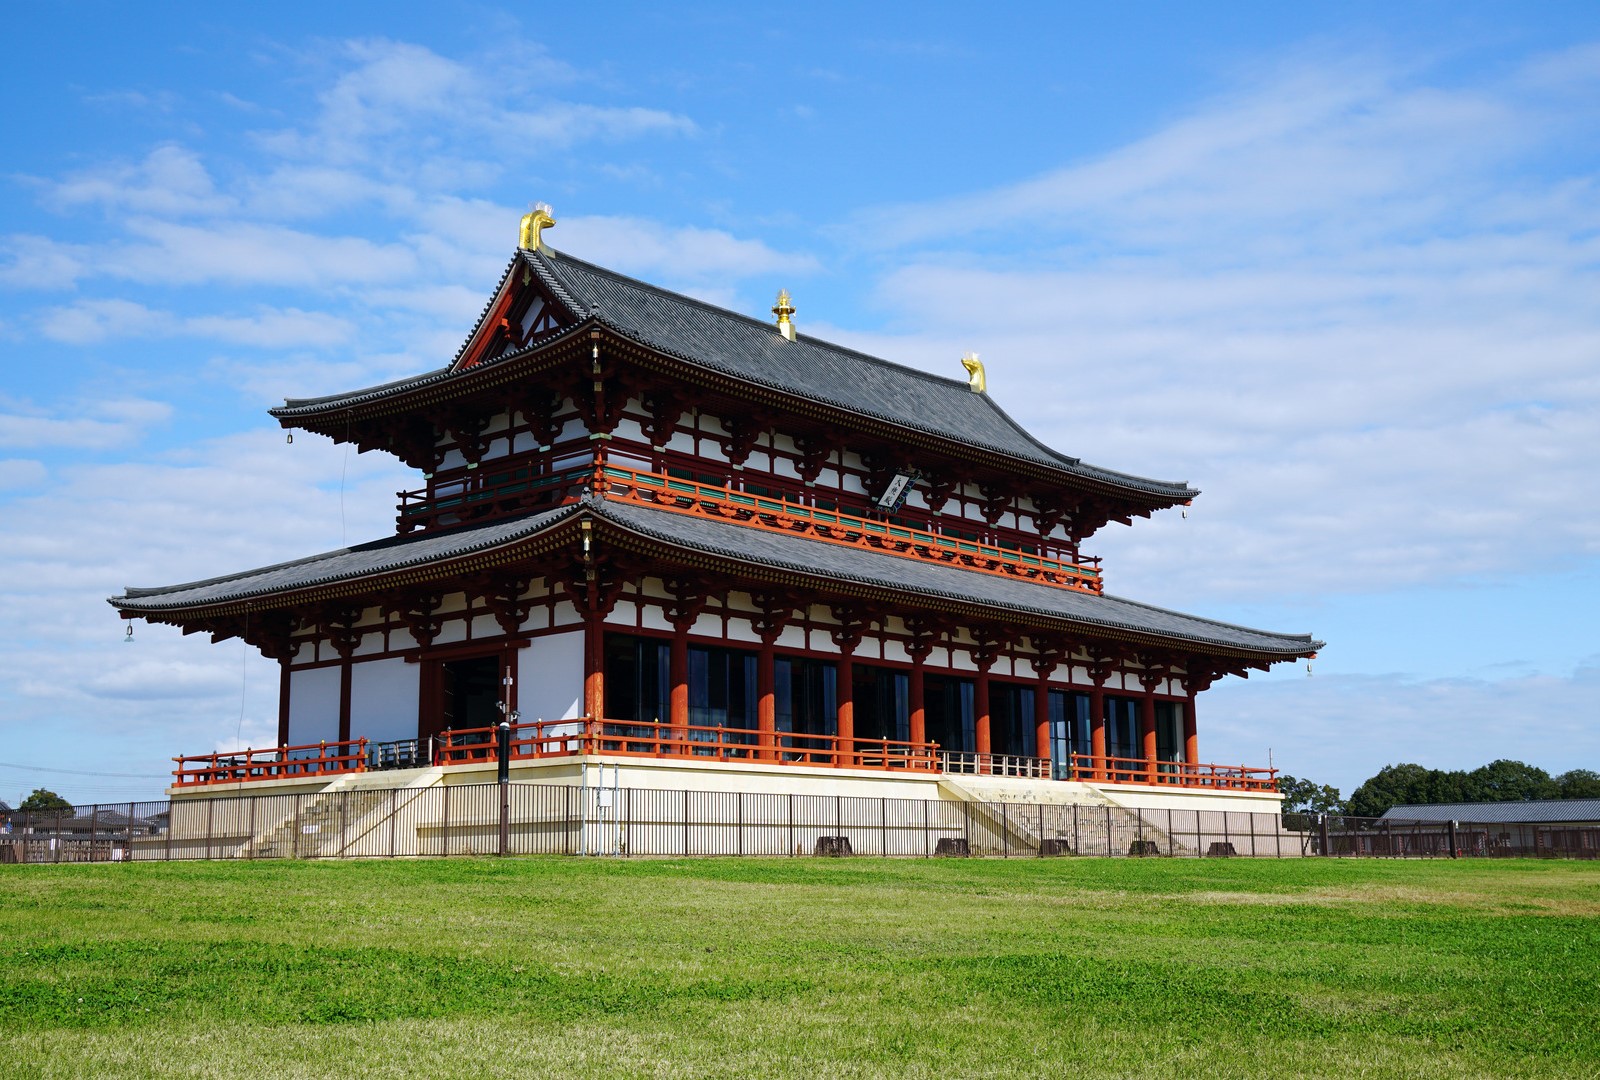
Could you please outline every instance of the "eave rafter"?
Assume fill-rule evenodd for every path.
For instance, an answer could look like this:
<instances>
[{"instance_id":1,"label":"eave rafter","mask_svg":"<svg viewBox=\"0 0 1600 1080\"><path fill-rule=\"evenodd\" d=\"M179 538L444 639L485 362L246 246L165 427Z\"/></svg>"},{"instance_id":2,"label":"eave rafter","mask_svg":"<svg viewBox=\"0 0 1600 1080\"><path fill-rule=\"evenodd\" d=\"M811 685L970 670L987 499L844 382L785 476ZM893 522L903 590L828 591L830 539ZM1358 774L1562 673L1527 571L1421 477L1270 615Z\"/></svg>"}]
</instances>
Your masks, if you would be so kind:
<instances>
[{"instance_id":1,"label":"eave rafter","mask_svg":"<svg viewBox=\"0 0 1600 1080\"><path fill-rule=\"evenodd\" d=\"M520 353L469 367L415 388L316 414L279 418L281 426L313 431L369 449L387 449L414 467L428 470L432 443L407 426L415 416L443 406L489 415L516 403L528 384L560 389L573 398L589 423L607 431L615 424L614 411L630 393L642 392L649 400L662 393L738 419L739 431L729 431L729 448L732 454L748 453L749 440L781 418L808 420L811 430L795 432L824 446L844 431L852 432L851 444L868 456L904 467L932 462L927 479L932 502L943 501L957 482L972 482L1060 507L1078 540L1112 520L1126 524L1186 500L1132 489L945 438L876 417L866 416L713 370L646 347L589 318ZM650 435L654 442L664 431L665 411ZM602 378L593 378L596 348L603 366Z\"/></svg>"}]
</instances>

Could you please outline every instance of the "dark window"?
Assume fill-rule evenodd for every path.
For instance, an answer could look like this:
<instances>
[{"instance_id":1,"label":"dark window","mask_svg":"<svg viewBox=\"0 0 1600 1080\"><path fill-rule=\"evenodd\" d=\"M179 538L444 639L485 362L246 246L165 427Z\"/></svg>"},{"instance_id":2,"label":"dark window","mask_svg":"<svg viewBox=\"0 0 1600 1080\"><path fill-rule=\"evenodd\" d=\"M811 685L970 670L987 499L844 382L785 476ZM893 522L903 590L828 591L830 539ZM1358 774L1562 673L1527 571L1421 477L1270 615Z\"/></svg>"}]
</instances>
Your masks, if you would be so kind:
<instances>
[{"instance_id":1,"label":"dark window","mask_svg":"<svg viewBox=\"0 0 1600 1080\"><path fill-rule=\"evenodd\" d=\"M1088 756L1092 753L1092 736L1090 719L1091 697L1085 693L1051 689L1049 693L1049 702L1051 729L1051 755L1056 779L1070 778L1071 755Z\"/></svg>"},{"instance_id":2,"label":"dark window","mask_svg":"<svg viewBox=\"0 0 1600 1080\"><path fill-rule=\"evenodd\" d=\"M956 752L971 752L975 747L975 685L973 679L931 675L925 677L925 726L927 739L938 744L941 749Z\"/></svg>"},{"instance_id":3,"label":"dark window","mask_svg":"<svg viewBox=\"0 0 1600 1080\"><path fill-rule=\"evenodd\" d=\"M815 659L779 657L774 662L775 723L778 731L812 735L834 735L837 729L836 667L834 663Z\"/></svg>"},{"instance_id":4,"label":"dark window","mask_svg":"<svg viewBox=\"0 0 1600 1080\"><path fill-rule=\"evenodd\" d=\"M605 672L605 716L610 719L644 722L664 722L669 719L670 699L670 645L663 640L609 633L606 637Z\"/></svg>"},{"instance_id":5,"label":"dark window","mask_svg":"<svg viewBox=\"0 0 1600 1080\"><path fill-rule=\"evenodd\" d=\"M885 739L903 741L909 740L909 674L895 670L855 663L852 670L853 684L854 730L857 739Z\"/></svg>"},{"instance_id":6,"label":"dark window","mask_svg":"<svg viewBox=\"0 0 1600 1080\"><path fill-rule=\"evenodd\" d=\"M1163 762L1181 762L1183 758L1183 707L1180 703L1168 701L1157 701L1156 709L1157 759Z\"/></svg>"},{"instance_id":7,"label":"dark window","mask_svg":"<svg viewBox=\"0 0 1600 1080\"><path fill-rule=\"evenodd\" d=\"M1140 715L1140 700L1108 695L1105 699L1107 756L1115 758L1139 759L1143 757Z\"/></svg>"},{"instance_id":8,"label":"dark window","mask_svg":"<svg viewBox=\"0 0 1600 1080\"><path fill-rule=\"evenodd\" d=\"M1013 683L990 682L990 740L992 753L1020 756L1032 756L1037 751L1033 728L1034 688Z\"/></svg>"},{"instance_id":9,"label":"dark window","mask_svg":"<svg viewBox=\"0 0 1600 1080\"><path fill-rule=\"evenodd\" d=\"M441 728L455 730L488 728L497 725L501 716L499 709L501 686L500 658L495 655L440 663Z\"/></svg>"},{"instance_id":10,"label":"dark window","mask_svg":"<svg viewBox=\"0 0 1600 1080\"><path fill-rule=\"evenodd\" d=\"M752 652L716 647L691 646L688 655L689 720L692 727L726 728L753 730L757 724L757 656ZM691 736L708 742L714 737L708 732L694 732ZM754 735L742 737L748 742Z\"/></svg>"}]
</instances>

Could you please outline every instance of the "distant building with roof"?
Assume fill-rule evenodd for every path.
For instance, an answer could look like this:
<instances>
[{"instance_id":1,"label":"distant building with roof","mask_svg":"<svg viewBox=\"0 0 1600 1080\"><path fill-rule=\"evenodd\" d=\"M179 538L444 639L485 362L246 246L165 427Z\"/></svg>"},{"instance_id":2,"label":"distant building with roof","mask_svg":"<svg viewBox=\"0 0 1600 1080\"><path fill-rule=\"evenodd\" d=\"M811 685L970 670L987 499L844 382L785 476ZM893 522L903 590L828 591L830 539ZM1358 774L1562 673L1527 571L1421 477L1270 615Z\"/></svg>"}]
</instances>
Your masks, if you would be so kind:
<instances>
[{"instance_id":1,"label":"distant building with roof","mask_svg":"<svg viewBox=\"0 0 1600 1080\"><path fill-rule=\"evenodd\" d=\"M396 535L282 564L164 588L130 588L110 601L122 616L248 642L281 665L278 746L180 760L175 793L324 785L357 771L482 769L492 758L491 731L504 716L516 721L512 751L517 778L569 781L585 763L611 762L639 786L943 796L961 785L1049 781L1050 798L1135 805L1277 809L1273 770L1203 762L1198 697L1218 679L1314 655L1320 642L1184 614L1108 594L1099 560L1081 549L1100 529L1189 504L1197 490L1088 464L1038 442L989 397L983 364L969 353L964 378L942 378L797 333L789 294L780 294L772 322L749 318L550 250L539 234L555 222L543 207L524 221L522 240L476 324L449 365L408 379L272 409L283 427L394 455L420 473L420 486L399 495ZM1087 378L1077 407L1095 408Z\"/></svg>"},{"instance_id":2,"label":"distant building with roof","mask_svg":"<svg viewBox=\"0 0 1600 1080\"><path fill-rule=\"evenodd\" d=\"M1570 799L1439 804L1410 804L1391 807L1379 820L1383 822L1457 823L1458 844L1473 854L1543 855L1554 854L1591 858L1600 857L1600 799Z\"/></svg>"}]
</instances>

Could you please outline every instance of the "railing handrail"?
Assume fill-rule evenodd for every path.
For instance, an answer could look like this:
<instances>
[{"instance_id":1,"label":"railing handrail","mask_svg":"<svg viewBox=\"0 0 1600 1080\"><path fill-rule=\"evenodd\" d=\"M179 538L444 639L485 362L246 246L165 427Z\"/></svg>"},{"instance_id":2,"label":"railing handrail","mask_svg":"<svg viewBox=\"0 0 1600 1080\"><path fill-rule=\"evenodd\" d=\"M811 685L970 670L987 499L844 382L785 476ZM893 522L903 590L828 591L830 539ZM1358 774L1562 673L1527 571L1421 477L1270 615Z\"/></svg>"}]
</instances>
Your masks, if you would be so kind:
<instances>
[{"instance_id":1,"label":"railing handrail","mask_svg":"<svg viewBox=\"0 0 1600 1080\"><path fill-rule=\"evenodd\" d=\"M174 786L244 782L294 777L366 771L368 738L264 748L248 748L238 751L175 757ZM302 752L315 751L314 755Z\"/></svg>"},{"instance_id":2,"label":"railing handrail","mask_svg":"<svg viewBox=\"0 0 1600 1080\"><path fill-rule=\"evenodd\" d=\"M789 533L788 525L768 524L759 520L762 516L794 519L828 531L811 534L816 538L852 546L866 546L892 554L926 559L921 553L911 554L917 547L936 549L964 562L966 568L1017 576L1001 567L1013 568L1032 580L1097 593L1103 590L1099 569L1091 566L853 514L846 511L820 509L779 496L760 495L608 463L596 470L596 486L604 495L634 501L672 511L704 516L702 503L709 502L751 517L742 523ZM689 505L641 496L641 490L688 498ZM858 532L857 538L831 535L833 529ZM614 480L632 489L619 492L612 484ZM878 540L881 544L862 544L868 538ZM997 566L986 566L976 560L985 560Z\"/></svg>"},{"instance_id":3,"label":"railing handrail","mask_svg":"<svg viewBox=\"0 0 1600 1080\"><path fill-rule=\"evenodd\" d=\"M827 766L938 771L937 743L862 737L847 739L828 734L619 719L570 718L519 723L511 727L511 760L579 754L612 754L695 760L714 756L726 759L818 764ZM436 736L434 762L441 765L494 761L498 756L497 726L445 731Z\"/></svg>"},{"instance_id":4,"label":"railing handrail","mask_svg":"<svg viewBox=\"0 0 1600 1080\"><path fill-rule=\"evenodd\" d=\"M1278 770L1273 767L1203 763L1108 756L1098 759L1092 754L1075 753L1070 755L1071 777L1096 782L1148 784L1194 788L1216 788L1236 790L1276 791Z\"/></svg>"}]
</instances>

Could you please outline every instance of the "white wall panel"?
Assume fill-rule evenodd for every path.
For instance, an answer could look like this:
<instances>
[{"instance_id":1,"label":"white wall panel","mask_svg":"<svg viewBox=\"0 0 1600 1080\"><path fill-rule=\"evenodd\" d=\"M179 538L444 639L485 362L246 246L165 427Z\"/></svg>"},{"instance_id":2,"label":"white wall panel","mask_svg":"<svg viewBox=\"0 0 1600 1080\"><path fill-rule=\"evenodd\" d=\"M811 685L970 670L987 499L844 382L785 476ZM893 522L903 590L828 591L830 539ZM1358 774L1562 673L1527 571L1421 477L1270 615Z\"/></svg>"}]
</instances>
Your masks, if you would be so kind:
<instances>
[{"instance_id":1,"label":"white wall panel","mask_svg":"<svg viewBox=\"0 0 1600 1080\"><path fill-rule=\"evenodd\" d=\"M421 665L398 658L355 663L352 667L351 702L351 737L380 741L414 738L417 733Z\"/></svg>"},{"instance_id":2,"label":"white wall panel","mask_svg":"<svg viewBox=\"0 0 1600 1080\"><path fill-rule=\"evenodd\" d=\"M582 715L584 656L583 633L578 632L537 637L517 654L518 706L523 721L563 719Z\"/></svg>"},{"instance_id":3,"label":"white wall panel","mask_svg":"<svg viewBox=\"0 0 1600 1080\"><path fill-rule=\"evenodd\" d=\"M289 744L302 745L339 739L340 667L332 666L290 672Z\"/></svg>"}]
</instances>

